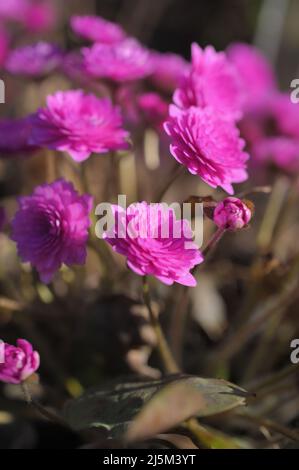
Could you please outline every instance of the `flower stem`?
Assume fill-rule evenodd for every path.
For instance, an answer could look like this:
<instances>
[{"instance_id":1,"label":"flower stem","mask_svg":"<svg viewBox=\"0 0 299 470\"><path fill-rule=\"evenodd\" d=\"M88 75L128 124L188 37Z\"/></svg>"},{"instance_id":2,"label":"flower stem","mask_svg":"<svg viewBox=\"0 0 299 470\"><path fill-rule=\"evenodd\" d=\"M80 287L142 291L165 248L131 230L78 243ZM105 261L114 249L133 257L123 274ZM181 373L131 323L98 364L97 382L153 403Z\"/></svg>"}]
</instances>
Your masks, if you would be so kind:
<instances>
[{"instance_id":1,"label":"flower stem","mask_svg":"<svg viewBox=\"0 0 299 470\"><path fill-rule=\"evenodd\" d=\"M161 202L163 198L174 182L182 175L184 171L184 168L181 164L180 166L176 166L163 188L161 189L159 193L155 199L155 202Z\"/></svg>"},{"instance_id":2,"label":"flower stem","mask_svg":"<svg viewBox=\"0 0 299 470\"><path fill-rule=\"evenodd\" d=\"M145 275L143 278L143 294L144 302L148 309L151 322L156 335L157 341L157 348L161 358L166 373L170 374L174 374L180 372L180 370L173 356L163 332L161 326L157 317L152 308L149 291L149 287L148 282Z\"/></svg>"},{"instance_id":3,"label":"flower stem","mask_svg":"<svg viewBox=\"0 0 299 470\"><path fill-rule=\"evenodd\" d=\"M212 237L205 248L203 249L202 253L205 258L208 256L215 247L225 233L225 229L219 228L217 230Z\"/></svg>"},{"instance_id":4,"label":"flower stem","mask_svg":"<svg viewBox=\"0 0 299 470\"><path fill-rule=\"evenodd\" d=\"M151 322L156 334L157 342L157 348L166 373L171 374L175 374L181 372L181 371L174 358L165 337L158 319L153 310L151 304L148 281L146 275L143 278L143 294L144 302L148 309ZM205 449L207 444L206 431L198 422L196 418L190 418L183 422L183 427L188 430L193 437L194 442L198 445L201 449L203 444Z\"/></svg>"},{"instance_id":5,"label":"flower stem","mask_svg":"<svg viewBox=\"0 0 299 470\"><path fill-rule=\"evenodd\" d=\"M49 421L53 422L60 425L61 426L68 427L68 424L59 416L51 411L50 411L45 408L32 398L32 396L28 385L26 382L22 382L21 385L22 390L24 394L25 399L28 405L32 406L38 413Z\"/></svg>"}]
</instances>

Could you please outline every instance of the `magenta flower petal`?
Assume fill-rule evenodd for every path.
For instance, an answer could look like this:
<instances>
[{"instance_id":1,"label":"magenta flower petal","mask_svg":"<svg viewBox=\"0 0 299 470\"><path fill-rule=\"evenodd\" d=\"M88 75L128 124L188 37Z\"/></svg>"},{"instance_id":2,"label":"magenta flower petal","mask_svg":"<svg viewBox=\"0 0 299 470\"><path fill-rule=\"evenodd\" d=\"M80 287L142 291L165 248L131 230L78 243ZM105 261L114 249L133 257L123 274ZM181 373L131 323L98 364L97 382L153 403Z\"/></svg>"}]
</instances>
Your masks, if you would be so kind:
<instances>
[{"instance_id":1,"label":"magenta flower petal","mask_svg":"<svg viewBox=\"0 0 299 470\"><path fill-rule=\"evenodd\" d=\"M127 266L139 275L152 275L167 285L171 285L175 282L189 286L196 286L196 280L190 272L195 266L203 262L203 256L192 240L192 233L189 223L185 220L177 220L173 210L161 204L148 204L144 202L131 205L126 211L119 206L113 206L113 212L115 216L115 226L108 232L104 233L104 238L113 248L117 252L127 257Z\"/></svg>"},{"instance_id":2,"label":"magenta flower petal","mask_svg":"<svg viewBox=\"0 0 299 470\"><path fill-rule=\"evenodd\" d=\"M118 82L123 82L141 79L146 77L152 73L153 69L153 65L150 59L150 52L135 39L129 38L117 44L111 45L99 43L94 44L91 48L83 48L82 52L85 59L85 64L86 72L94 78L103 78L112 80Z\"/></svg>"},{"instance_id":3,"label":"magenta flower petal","mask_svg":"<svg viewBox=\"0 0 299 470\"><path fill-rule=\"evenodd\" d=\"M12 233L11 238L17 243L18 253L23 262L30 262L38 271L42 281L46 283L50 282L63 263L69 266L76 264L84 264L86 257L86 245L88 237L88 230L91 224L89 216L92 206L92 198L88 195L79 196L72 184L61 179L54 182L37 187L31 196L19 198L19 209L12 222Z\"/></svg>"},{"instance_id":4,"label":"magenta flower petal","mask_svg":"<svg viewBox=\"0 0 299 470\"><path fill-rule=\"evenodd\" d=\"M200 108L192 107L186 110L182 110L174 106L170 106L170 118L164 125L166 133L170 136L171 144L170 149L173 156L177 161L185 166L191 174L197 175L213 188L220 186L230 194L234 194L232 184L242 182L247 179L246 164L248 156L243 150L245 142L239 137L239 132L233 122L217 114L213 108Z\"/></svg>"},{"instance_id":5,"label":"magenta flower petal","mask_svg":"<svg viewBox=\"0 0 299 470\"><path fill-rule=\"evenodd\" d=\"M236 69L228 60L224 52L217 52L211 45L202 50L197 44L192 44L192 65L190 73L183 81L182 85L177 89L174 95L174 101L176 105L182 108L188 108L192 106L203 108L210 106L217 112L232 119L240 119L242 115L243 98L240 80Z\"/></svg>"},{"instance_id":6,"label":"magenta flower petal","mask_svg":"<svg viewBox=\"0 0 299 470\"><path fill-rule=\"evenodd\" d=\"M32 345L27 341L23 339L17 339L17 347L9 344L5 344L4 363L0 365L0 381L12 384L19 384L36 372L40 365L40 358L38 352L34 351Z\"/></svg>"},{"instance_id":7,"label":"magenta flower petal","mask_svg":"<svg viewBox=\"0 0 299 470\"><path fill-rule=\"evenodd\" d=\"M126 34L120 26L112 22L105 20L104 18L90 15L84 16L73 16L70 21L71 27L74 33L83 38L95 42L110 44L114 44L120 42L125 38Z\"/></svg>"},{"instance_id":8,"label":"magenta flower petal","mask_svg":"<svg viewBox=\"0 0 299 470\"><path fill-rule=\"evenodd\" d=\"M295 138L282 136L277 136L275 137L266 137L256 142L253 146L252 153L256 160L260 163L271 165L274 165L278 168L288 173L299 172L299 138Z\"/></svg>"},{"instance_id":9,"label":"magenta flower petal","mask_svg":"<svg viewBox=\"0 0 299 470\"><path fill-rule=\"evenodd\" d=\"M150 78L154 84L167 92L173 92L176 88L180 86L183 80L188 74L190 71L190 64L182 57L176 54L170 53L164 53L152 52L151 57L153 65L153 72Z\"/></svg>"},{"instance_id":10,"label":"magenta flower petal","mask_svg":"<svg viewBox=\"0 0 299 470\"><path fill-rule=\"evenodd\" d=\"M38 2L34 1L29 4L25 12L24 17L22 22L29 32L34 33L39 33L46 32L54 28L57 23L57 15L56 8L53 4L52 0L39 0Z\"/></svg>"},{"instance_id":11,"label":"magenta flower petal","mask_svg":"<svg viewBox=\"0 0 299 470\"><path fill-rule=\"evenodd\" d=\"M129 133L122 128L122 118L118 107L113 106L109 99L100 99L93 95L87 94L80 90L72 91L58 92L47 97L47 107L39 110L33 117L31 121L33 129L31 142L36 145L69 153L72 158L77 161L81 161L85 160L93 153L105 153L115 150L123 150L128 148L128 141Z\"/></svg>"},{"instance_id":12,"label":"magenta flower petal","mask_svg":"<svg viewBox=\"0 0 299 470\"><path fill-rule=\"evenodd\" d=\"M265 98L268 94L273 92L277 86L274 71L270 64L260 51L254 47L247 44L239 43L235 43L230 46L227 51L227 54L230 61L237 69L240 79L245 106L251 108L256 103L258 103Z\"/></svg>"},{"instance_id":13,"label":"magenta flower petal","mask_svg":"<svg viewBox=\"0 0 299 470\"><path fill-rule=\"evenodd\" d=\"M272 117L275 121L277 125L278 131L287 136L299 138L299 128L298 124L299 120L299 105L291 101L289 93L276 93L273 97L270 105L271 107Z\"/></svg>"},{"instance_id":14,"label":"magenta flower petal","mask_svg":"<svg viewBox=\"0 0 299 470\"><path fill-rule=\"evenodd\" d=\"M54 26L56 21L56 10L51 0L8 0L0 2L0 18L7 20L16 22L20 24L31 32L34 33L45 32Z\"/></svg>"}]
</instances>

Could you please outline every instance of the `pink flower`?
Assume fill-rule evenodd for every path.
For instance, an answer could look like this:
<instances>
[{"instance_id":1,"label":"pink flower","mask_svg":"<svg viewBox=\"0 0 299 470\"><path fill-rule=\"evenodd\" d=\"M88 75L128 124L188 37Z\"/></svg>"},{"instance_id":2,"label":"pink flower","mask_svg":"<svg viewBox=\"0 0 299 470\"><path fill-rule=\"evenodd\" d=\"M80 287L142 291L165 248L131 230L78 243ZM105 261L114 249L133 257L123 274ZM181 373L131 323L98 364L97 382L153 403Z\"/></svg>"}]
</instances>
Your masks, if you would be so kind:
<instances>
[{"instance_id":1,"label":"pink flower","mask_svg":"<svg viewBox=\"0 0 299 470\"><path fill-rule=\"evenodd\" d=\"M34 373L40 367L40 358L38 352L34 351L32 345L27 341L23 339L17 339L17 346L4 343L4 363L0 363L0 381L12 384L19 384L24 381Z\"/></svg>"},{"instance_id":2,"label":"pink flower","mask_svg":"<svg viewBox=\"0 0 299 470\"><path fill-rule=\"evenodd\" d=\"M201 108L192 107L186 110L182 110L172 105L170 108L170 120L164 124L166 133L170 136L171 142L170 150L175 159L186 167L191 174L197 175L213 188L220 186L229 194L233 194L234 191L231 183L239 183L247 180L246 163L248 156L243 150L244 146L244 142L239 136L239 132L232 121L222 117L222 115L216 114L214 109L209 107Z\"/></svg>"},{"instance_id":3,"label":"pink flower","mask_svg":"<svg viewBox=\"0 0 299 470\"><path fill-rule=\"evenodd\" d=\"M152 52L151 58L153 65L153 73L150 78L154 84L167 92L173 92L176 88L180 86L183 79L187 76L190 71L190 64L184 59L180 56L176 54L170 53L164 53Z\"/></svg>"},{"instance_id":4,"label":"pink flower","mask_svg":"<svg viewBox=\"0 0 299 470\"><path fill-rule=\"evenodd\" d=\"M19 209L12 222L12 233L11 238L17 243L18 253L23 262L30 262L32 266L36 268L43 283L49 283L62 264L69 266L77 264L84 265L86 258L86 245L88 237L88 230L91 224L89 214L92 208L92 197L87 194L80 196L71 183L62 179L49 184L45 184L36 188L31 196L19 198Z\"/></svg>"},{"instance_id":5,"label":"pink flower","mask_svg":"<svg viewBox=\"0 0 299 470\"><path fill-rule=\"evenodd\" d=\"M0 18L7 20L19 22L23 21L25 15L28 8L30 4L29 0L7 0L5 1L1 1L0 4Z\"/></svg>"},{"instance_id":6,"label":"pink flower","mask_svg":"<svg viewBox=\"0 0 299 470\"><path fill-rule=\"evenodd\" d=\"M47 97L47 107L41 109L33 116L32 121L33 128L31 140L33 144L40 146L58 150L68 152L73 159L77 161L81 161L85 160L93 153L106 153L110 151L128 149L128 132L122 128L122 118L119 109L113 105L108 99L100 99L95 96L90 94L86 94L81 90L58 92Z\"/></svg>"},{"instance_id":7,"label":"pink flower","mask_svg":"<svg viewBox=\"0 0 299 470\"><path fill-rule=\"evenodd\" d=\"M128 38L121 42L113 45L98 43L94 44L91 48L85 48L82 50L85 60L85 66L87 73L96 78L104 78L113 80L117 82L123 82L145 78L152 72L153 67L150 58L150 54L148 50L142 46L139 42L132 38Z\"/></svg>"},{"instance_id":8,"label":"pink flower","mask_svg":"<svg viewBox=\"0 0 299 470\"><path fill-rule=\"evenodd\" d=\"M289 136L299 138L299 104L293 103L290 98L290 93L277 93L273 98L271 102L271 109L273 118L276 122L278 131Z\"/></svg>"},{"instance_id":9,"label":"pink flower","mask_svg":"<svg viewBox=\"0 0 299 470\"><path fill-rule=\"evenodd\" d=\"M256 142L253 147L252 152L257 161L264 164L273 165L286 172L290 173L299 171L299 138L286 137L282 136L266 137Z\"/></svg>"},{"instance_id":10,"label":"pink flower","mask_svg":"<svg viewBox=\"0 0 299 470\"><path fill-rule=\"evenodd\" d=\"M17 48L11 51L6 61L5 66L6 70L12 74L22 75L29 77L41 77L49 74L56 70L63 60L63 53L56 45L44 42L39 42L32 45Z\"/></svg>"},{"instance_id":11,"label":"pink flower","mask_svg":"<svg viewBox=\"0 0 299 470\"><path fill-rule=\"evenodd\" d=\"M258 103L275 90L276 86L276 81L273 69L270 64L260 51L254 47L247 44L239 43L235 43L230 46L227 51L228 58L238 71L241 83L245 106L251 108L256 103Z\"/></svg>"},{"instance_id":12,"label":"pink flower","mask_svg":"<svg viewBox=\"0 0 299 470\"><path fill-rule=\"evenodd\" d=\"M30 32L34 33L38 33L45 32L50 30L54 27L57 22L57 15L56 10L51 0L40 0L38 1L33 1L27 8L23 20L24 25Z\"/></svg>"},{"instance_id":13,"label":"pink flower","mask_svg":"<svg viewBox=\"0 0 299 470\"><path fill-rule=\"evenodd\" d=\"M150 92L142 94L138 98L138 102L139 108L143 114L147 123L151 125L159 130L162 128L163 122L167 119L168 115L169 104L165 101L162 98L158 93Z\"/></svg>"},{"instance_id":14,"label":"pink flower","mask_svg":"<svg viewBox=\"0 0 299 470\"><path fill-rule=\"evenodd\" d=\"M56 12L51 0L6 0L0 2L0 18L16 22L21 24L31 32L36 33L43 32L53 27L56 20Z\"/></svg>"},{"instance_id":15,"label":"pink flower","mask_svg":"<svg viewBox=\"0 0 299 470\"><path fill-rule=\"evenodd\" d=\"M226 230L231 230L233 231L241 229L247 226L252 216L251 212L249 208L244 202L239 199L235 197L229 197L218 203L215 209L213 218L216 225L220 228Z\"/></svg>"},{"instance_id":16,"label":"pink flower","mask_svg":"<svg viewBox=\"0 0 299 470\"><path fill-rule=\"evenodd\" d=\"M175 282L188 286L196 286L196 280L190 272L195 266L203 262L202 254L192 240L192 233L188 220L177 220L173 209L161 204L149 204L143 202L132 205L126 210L119 206L112 206L115 219L115 224L113 228L104 234L104 238L113 248L116 252L126 256L128 267L141 276L150 275L155 277L167 285L171 285Z\"/></svg>"},{"instance_id":17,"label":"pink flower","mask_svg":"<svg viewBox=\"0 0 299 470\"><path fill-rule=\"evenodd\" d=\"M202 50L197 44L192 44L192 64L191 71L187 77L183 80L183 84L176 91L174 95L174 100L175 104L182 108L187 108L191 106L196 106L202 108L209 106L214 108L215 112L234 119L240 119L242 106L242 92L238 75L236 70L233 65L229 62L224 52L217 52L211 45Z\"/></svg>"},{"instance_id":18,"label":"pink flower","mask_svg":"<svg viewBox=\"0 0 299 470\"><path fill-rule=\"evenodd\" d=\"M70 21L73 32L78 35L85 39L95 42L110 44L114 44L120 42L124 39L126 35L120 26L112 22L105 20L104 18L90 15L84 16L73 16Z\"/></svg>"}]
</instances>

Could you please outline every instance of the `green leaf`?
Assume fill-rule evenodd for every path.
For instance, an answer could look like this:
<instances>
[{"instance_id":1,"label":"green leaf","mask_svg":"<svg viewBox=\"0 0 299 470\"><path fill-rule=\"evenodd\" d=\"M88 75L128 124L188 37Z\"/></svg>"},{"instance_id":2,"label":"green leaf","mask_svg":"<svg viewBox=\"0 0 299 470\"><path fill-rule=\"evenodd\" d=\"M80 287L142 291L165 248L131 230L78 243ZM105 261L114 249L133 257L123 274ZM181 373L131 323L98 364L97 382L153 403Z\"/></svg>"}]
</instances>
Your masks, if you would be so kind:
<instances>
[{"instance_id":1,"label":"green leaf","mask_svg":"<svg viewBox=\"0 0 299 470\"><path fill-rule=\"evenodd\" d=\"M119 437L125 433L129 425L145 405L160 391L167 386L177 384L187 387L191 387L201 395L201 405L196 413L197 417L207 417L225 412L246 403L246 397L250 396L245 390L223 380L202 378L194 376L182 375L177 375L161 379L142 382L114 383L113 387L102 389L94 389L87 392L79 398L68 402L64 411L65 418L73 429L80 430L94 427L107 429L115 437ZM165 408L165 413L170 413L174 410ZM189 398L186 393L186 402Z\"/></svg>"},{"instance_id":2,"label":"green leaf","mask_svg":"<svg viewBox=\"0 0 299 470\"><path fill-rule=\"evenodd\" d=\"M141 410L129 425L126 435L126 440L131 441L142 441L173 428L189 418L199 413L199 411L205 407L205 401L201 394L196 388L189 384L180 381L176 381L160 389L142 408Z\"/></svg>"}]
</instances>

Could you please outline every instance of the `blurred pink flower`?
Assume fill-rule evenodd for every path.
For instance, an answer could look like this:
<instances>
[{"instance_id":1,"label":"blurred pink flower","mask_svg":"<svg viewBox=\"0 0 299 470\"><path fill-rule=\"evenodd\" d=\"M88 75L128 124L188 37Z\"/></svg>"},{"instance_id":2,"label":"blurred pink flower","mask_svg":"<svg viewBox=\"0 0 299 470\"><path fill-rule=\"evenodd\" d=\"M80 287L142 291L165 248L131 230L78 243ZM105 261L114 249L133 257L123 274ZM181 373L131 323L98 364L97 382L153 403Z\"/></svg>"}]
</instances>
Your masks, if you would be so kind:
<instances>
[{"instance_id":1,"label":"blurred pink flower","mask_svg":"<svg viewBox=\"0 0 299 470\"><path fill-rule=\"evenodd\" d=\"M91 94L86 94L81 90L72 90L68 91L60 91L47 97L47 107L40 109L31 119L33 128L31 142L32 144L61 151L68 152L73 159L79 162L85 160L93 153L106 153L110 151L127 149L129 146L128 141L129 133L122 128L122 119L119 108L112 105L109 99L100 99Z\"/></svg>"},{"instance_id":2,"label":"blurred pink flower","mask_svg":"<svg viewBox=\"0 0 299 470\"><path fill-rule=\"evenodd\" d=\"M238 71L242 88L242 92L244 97L244 104L246 108L250 108L265 98L269 93L273 93L277 87L274 71L264 55L256 47L243 43L237 43L230 45L227 51L228 58Z\"/></svg>"},{"instance_id":3,"label":"blurred pink flower","mask_svg":"<svg viewBox=\"0 0 299 470\"><path fill-rule=\"evenodd\" d=\"M27 341L23 339L17 339L17 346L4 343L4 364L0 363L0 381L12 384L20 384L33 374L40 367L40 358L38 352L34 351L32 345Z\"/></svg>"},{"instance_id":4,"label":"blurred pink flower","mask_svg":"<svg viewBox=\"0 0 299 470\"><path fill-rule=\"evenodd\" d=\"M299 138L299 103L293 103L290 98L290 93L277 93L273 98L271 102L271 110L273 118L276 122L278 131L289 136Z\"/></svg>"},{"instance_id":5,"label":"blurred pink flower","mask_svg":"<svg viewBox=\"0 0 299 470\"><path fill-rule=\"evenodd\" d=\"M54 27L57 22L57 13L52 1L53 0L39 0L37 1L32 1L26 10L23 21L24 25L30 32L34 33L38 33L45 32L50 30Z\"/></svg>"},{"instance_id":6,"label":"blurred pink flower","mask_svg":"<svg viewBox=\"0 0 299 470\"><path fill-rule=\"evenodd\" d=\"M96 42L110 44L114 44L120 42L125 38L126 34L120 26L112 22L108 21L101 17L89 15L84 16L73 16L70 21L71 27L74 33L82 37L91 41Z\"/></svg>"},{"instance_id":7,"label":"blurred pink flower","mask_svg":"<svg viewBox=\"0 0 299 470\"><path fill-rule=\"evenodd\" d=\"M234 193L232 183L239 183L247 180L246 162L249 157L243 150L245 143L239 136L239 132L232 121L225 118L220 114L215 113L215 109L208 107L203 108L191 107L186 110L182 110L173 105L170 108L170 119L166 122L164 126L167 133L170 137L171 143L170 149L172 154L177 161L185 166L191 174L197 175L213 188L220 186L230 194Z\"/></svg>"},{"instance_id":8,"label":"blurred pink flower","mask_svg":"<svg viewBox=\"0 0 299 470\"><path fill-rule=\"evenodd\" d=\"M253 145L252 152L256 160L260 163L271 165L274 165L280 169L289 173L295 172L299 172L299 138L295 138L282 136L266 137L258 141Z\"/></svg>"},{"instance_id":9,"label":"blurred pink flower","mask_svg":"<svg viewBox=\"0 0 299 470\"><path fill-rule=\"evenodd\" d=\"M190 70L190 64L182 57L176 54L170 53L164 53L152 52L151 57L153 65L153 73L150 78L152 82L163 90L167 92L173 92L176 88L180 86L183 78L187 76Z\"/></svg>"},{"instance_id":10,"label":"blurred pink flower","mask_svg":"<svg viewBox=\"0 0 299 470\"><path fill-rule=\"evenodd\" d=\"M168 103L157 93L153 92L149 92L143 94L138 97L138 105L147 123L153 127L161 130L164 122L168 116L169 103Z\"/></svg>"},{"instance_id":11,"label":"blurred pink flower","mask_svg":"<svg viewBox=\"0 0 299 470\"><path fill-rule=\"evenodd\" d=\"M249 149L252 156L253 163L261 164L265 166L273 166L287 172L299 171L299 154L298 150L299 138L298 124L299 120L299 105L291 102L289 94L276 91L249 108L249 106L240 124L241 132L249 146Z\"/></svg>"},{"instance_id":12,"label":"blurred pink flower","mask_svg":"<svg viewBox=\"0 0 299 470\"><path fill-rule=\"evenodd\" d=\"M34 151L37 150L37 146L30 143L31 136L32 130L31 120L30 115L29 117L17 119L10 119L0 120L0 158L8 157L12 155L16 155L29 154Z\"/></svg>"},{"instance_id":13,"label":"blurred pink flower","mask_svg":"<svg viewBox=\"0 0 299 470\"><path fill-rule=\"evenodd\" d=\"M105 240L112 246L114 251L126 256L128 267L141 276L150 275L155 277L167 285L171 285L175 282L188 286L196 286L196 280L190 272L195 266L203 262L203 256L192 239L192 231L188 221L184 220L177 220L173 209L166 207L162 204L150 204L143 202L141 203L133 204L126 210L119 206L112 206L116 222L114 228L104 234Z\"/></svg>"},{"instance_id":14,"label":"blurred pink flower","mask_svg":"<svg viewBox=\"0 0 299 470\"><path fill-rule=\"evenodd\" d=\"M0 18L7 20L19 22L23 21L27 10L30 5L30 0L6 0L0 2Z\"/></svg>"},{"instance_id":15,"label":"blurred pink flower","mask_svg":"<svg viewBox=\"0 0 299 470\"><path fill-rule=\"evenodd\" d=\"M50 29L55 25L56 19L56 10L51 0L2 0L0 3L0 18L7 20L16 22L21 24L31 32L34 33L44 32Z\"/></svg>"},{"instance_id":16,"label":"blurred pink flower","mask_svg":"<svg viewBox=\"0 0 299 470\"><path fill-rule=\"evenodd\" d=\"M11 51L6 61L5 66L6 70L12 74L30 77L41 77L50 74L62 64L63 54L60 48L53 44L43 42L39 42L32 45L19 47Z\"/></svg>"},{"instance_id":17,"label":"blurred pink flower","mask_svg":"<svg viewBox=\"0 0 299 470\"><path fill-rule=\"evenodd\" d=\"M42 282L49 283L63 264L70 266L75 264L84 265L86 258L86 245L88 237L88 230L91 224L89 214L92 208L92 197L87 194L80 196L71 183L61 179L50 184L46 184L36 187L32 195L19 198L19 209L12 222L12 233L11 238L17 243L18 253L23 262L29 262L38 272Z\"/></svg>"},{"instance_id":18,"label":"blurred pink flower","mask_svg":"<svg viewBox=\"0 0 299 470\"><path fill-rule=\"evenodd\" d=\"M192 65L190 73L183 81L182 85L175 91L174 97L174 101L176 105L182 108L187 108L191 106L196 106L202 108L209 106L214 108L215 112L232 119L240 119L242 115L242 92L237 71L233 65L228 60L224 52L216 52L212 46L208 46L203 50L195 42L192 46Z\"/></svg>"},{"instance_id":19,"label":"blurred pink flower","mask_svg":"<svg viewBox=\"0 0 299 470\"><path fill-rule=\"evenodd\" d=\"M83 48L82 50L85 61L85 67L87 72L94 78L104 78L119 82L123 82L141 79L146 77L151 74L153 67L150 57L150 52L136 40L129 38L117 44L112 45L97 43L89 48Z\"/></svg>"},{"instance_id":20,"label":"blurred pink flower","mask_svg":"<svg viewBox=\"0 0 299 470\"><path fill-rule=\"evenodd\" d=\"M220 228L226 230L233 230L231 231L239 230L243 228L248 225L252 216L251 211L247 205L242 201L235 197L229 197L218 203L215 209L213 217L215 224Z\"/></svg>"}]
</instances>

